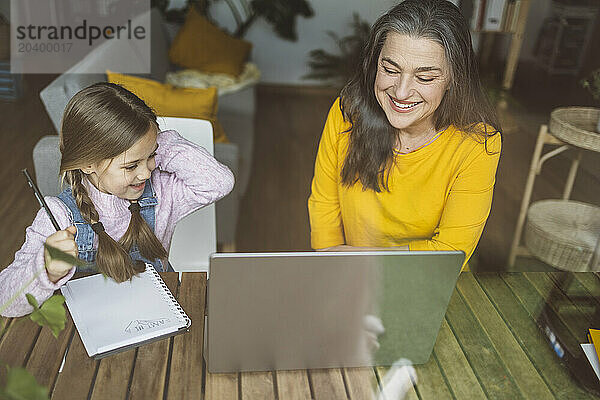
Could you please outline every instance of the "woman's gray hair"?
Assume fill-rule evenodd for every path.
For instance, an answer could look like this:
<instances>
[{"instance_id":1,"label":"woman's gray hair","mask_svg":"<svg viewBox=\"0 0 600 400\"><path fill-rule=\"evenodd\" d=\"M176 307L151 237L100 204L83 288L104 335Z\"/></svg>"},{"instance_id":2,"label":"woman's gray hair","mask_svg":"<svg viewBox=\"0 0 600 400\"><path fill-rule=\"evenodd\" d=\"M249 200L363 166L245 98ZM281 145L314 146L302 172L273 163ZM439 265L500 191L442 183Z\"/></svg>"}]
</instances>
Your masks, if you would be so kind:
<instances>
[{"instance_id":1,"label":"woman's gray hair","mask_svg":"<svg viewBox=\"0 0 600 400\"><path fill-rule=\"evenodd\" d=\"M453 125L465 133L474 135L487 143L487 138L499 132L500 128L494 108L490 104L481 87L476 57L472 47L469 26L457 7L447 0L405 0L388 11L374 23L359 66L354 76L342 90L340 106L345 119L352 123L349 151L342 170L342 182L350 186L360 180L364 187L379 191L387 186L387 177L382 179L382 171L389 171L393 157L393 150L397 140L395 130L389 123L374 94L374 84L378 66L378 59L388 34L393 32L417 38L429 39L441 45L450 69L449 86L438 108L434 113L434 124L437 131Z\"/></svg>"}]
</instances>

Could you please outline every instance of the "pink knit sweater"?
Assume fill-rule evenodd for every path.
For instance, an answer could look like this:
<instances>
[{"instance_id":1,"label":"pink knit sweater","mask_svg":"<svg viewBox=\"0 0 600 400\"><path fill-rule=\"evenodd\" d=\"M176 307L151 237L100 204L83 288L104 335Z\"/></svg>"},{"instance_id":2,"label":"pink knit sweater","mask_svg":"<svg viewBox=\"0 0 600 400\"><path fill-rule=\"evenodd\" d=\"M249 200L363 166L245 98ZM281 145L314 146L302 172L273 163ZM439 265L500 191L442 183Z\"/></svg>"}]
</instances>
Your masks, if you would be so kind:
<instances>
[{"instance_id":1,"label":"pink knit sweater","mask_svg":"<svg viewBox=\"0 0 600 400\"><path fill-rule=\"evenodd\" d=\"M151 178L158 201L155 211L155 234L166 249L170 249L170 244L176 223L191 212L216 201L228 194L233 188L234 176L228 168L217 161L203 148L188 141L174 131L164 131L159 134L157 140L159 144L156 157L157 168L153 171ZM33 310L26 300L25 293L33 294L40 304L50 297L53 292L69 280L75 272L75 267L63 278L55 284L50 281L45 270L43 245L47 237L56 231L44 210L40 208L31 226L26 229L25 243L15 255L13 263L0 272L0 308L27 282L37 274L38 275L29 286L1 315L11 317L29 314ZM128 209L129 201L99 191L88 182L84 182L107 233L116 240L122 237L129 225L131 214ZM45 197L46 201L62 230L72 225L67 208L57 197Z\"/></svg>"}]
</instances>

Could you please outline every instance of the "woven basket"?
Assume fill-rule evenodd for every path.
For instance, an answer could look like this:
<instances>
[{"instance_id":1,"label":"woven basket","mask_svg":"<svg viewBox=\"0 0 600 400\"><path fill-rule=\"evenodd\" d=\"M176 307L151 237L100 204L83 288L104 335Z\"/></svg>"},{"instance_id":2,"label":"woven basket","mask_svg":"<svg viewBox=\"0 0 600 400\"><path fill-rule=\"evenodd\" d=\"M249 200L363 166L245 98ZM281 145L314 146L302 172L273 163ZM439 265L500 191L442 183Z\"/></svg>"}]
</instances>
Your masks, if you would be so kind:
<instances>
[{"instance_id":1,"label":"woven basket","mask_svg":"<svg viewBox=\"0 0 600 400\"><path fill-rule=\"evenodd\" d=\"M600 109L588 107L566 107L564 108L558 108L552 111L549 126L550 133L557 138L569 144L586 149L596 151L600 151L600 133L596 132L600 115Z\"/></svg>"},{"instance_id":2,"label":"woven basket","mask_svg":"<svg viewBox=\"0 0 600 400\"><path fill-rule=\"evenodd\" d=\"M534 203L528 208L527 221L525 228L525 245L534 256L556 268L575 272L588 271L590 267L590 262L600 236L600 208L589 204L579 202L563 200L543 200Z\"/></svg>"}]
</instances>

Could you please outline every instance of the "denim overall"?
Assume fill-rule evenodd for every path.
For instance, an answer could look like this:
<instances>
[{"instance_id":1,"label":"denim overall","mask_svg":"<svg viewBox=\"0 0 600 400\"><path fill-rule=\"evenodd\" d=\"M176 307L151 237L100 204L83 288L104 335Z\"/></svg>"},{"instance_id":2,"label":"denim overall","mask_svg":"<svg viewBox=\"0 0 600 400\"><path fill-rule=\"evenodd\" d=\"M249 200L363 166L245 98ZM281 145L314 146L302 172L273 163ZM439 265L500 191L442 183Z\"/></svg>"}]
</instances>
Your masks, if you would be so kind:
<instances>
[{"instance_id":1,"label":"denim overall","mask_svg":"<svg viewBox=\"0 0 600 400\"><path fill-rule=\"evenodd\" d=\"M96 252L94 249L94 240L95 234L92 229L91 225L84 220L73 196L71 188L67 188L57 196L66 205L69 210L71 219L78 230L75 239L78 249L78 255L81 260L85 261L89 264L83 267L78 266L76 271L98 271L95 264ZM154 232L155 226L155 207L158 203L152 187L150 179L148 179L141 197L137 200L140 207L140 214ZM132 260L139 260L152 265L158 272L169 271L173 271L169 263L166 269L165 269L161 260L157 259L153 261L146 260L140 253L135 244L129 252Z\"/></svg>"}]
</instances>

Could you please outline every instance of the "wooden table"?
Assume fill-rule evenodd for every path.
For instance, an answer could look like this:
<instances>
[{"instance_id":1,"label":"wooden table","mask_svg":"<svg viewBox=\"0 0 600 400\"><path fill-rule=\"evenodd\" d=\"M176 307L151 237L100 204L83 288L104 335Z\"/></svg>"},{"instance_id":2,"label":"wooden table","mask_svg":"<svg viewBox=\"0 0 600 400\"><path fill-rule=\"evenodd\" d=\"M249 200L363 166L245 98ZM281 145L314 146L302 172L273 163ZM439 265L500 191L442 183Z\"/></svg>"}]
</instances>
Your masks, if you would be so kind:
<instances>
[{"instance_id":1,"label":"wooden table","mask_svg":"<svg viewBox=\"0 0 600 400\"><path fill-rule=\"evenodd\" d=\"M0 361L11 366L25 366L40 383L50 388L53 399L201 399L203 394L205 399L372 399L386 368L364 368L284 371L232 374L209 374L204 370L202 351L206 275L202 273L185 273L179 285L176 273L165 273L163 278L193 321L190 332L97 361L88 358L70 317L64 331L55 339L47 328L42 329L26 318L9 321L15 325L0 341ZM466 272L461 275L440 330L432 356L427 364L416 366L418 384L406 397L412 399L451 399L520 398L543 399L549 398L580 399L595 398L580 388L561 363L536 325L535 318L561 275L554 273L523 273L474 275ZM593 296L596 306L600 298L600 279L593 273L576 274L568 294L559 293L567 303L568 312L559 314L575 340L584 343L586 330L591 326L589 305L568 303L575 296ZM58 372L67 347L68 352L62 372Z\"/></svg>"}]
</instances>

